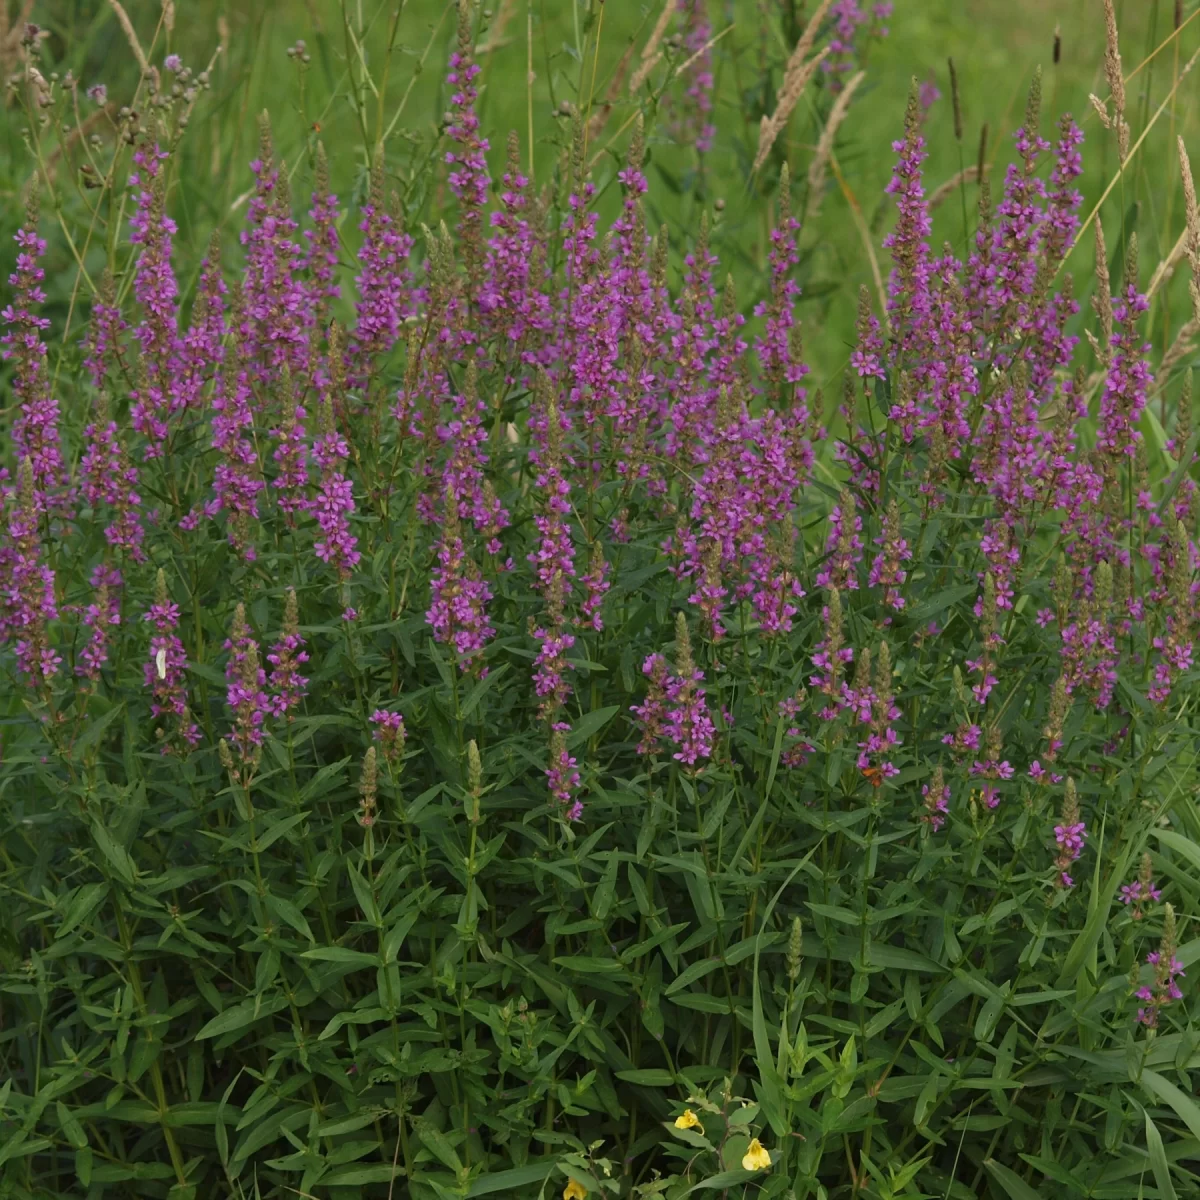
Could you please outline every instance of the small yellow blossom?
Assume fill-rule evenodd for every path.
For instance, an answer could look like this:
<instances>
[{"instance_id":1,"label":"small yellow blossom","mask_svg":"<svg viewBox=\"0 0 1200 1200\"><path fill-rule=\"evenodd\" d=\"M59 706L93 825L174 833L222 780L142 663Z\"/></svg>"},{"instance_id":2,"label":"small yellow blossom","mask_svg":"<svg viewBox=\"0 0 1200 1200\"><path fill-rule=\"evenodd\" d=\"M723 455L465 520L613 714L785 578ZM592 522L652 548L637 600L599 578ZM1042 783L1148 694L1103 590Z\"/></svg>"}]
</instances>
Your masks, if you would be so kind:
<instances>
[{"instance_id":1,"label":"small yellow blossom","mask_svg":"<svg viewBox=\"0 0 1200 1200\"><path fill-rule=\"evenodd\" d=\"M703 1135L703 1126L693 1110L686 1109L675 1121L674 1124L675 1128L683 1130L688 1129L696 1129Z\"/></svg>"},{"instance_id":2,"label":"small yellow blossom","mask_svg":"<svg viewBox=\"0 0 1200 1200\"><path fill-rule=\"evenodd\" d=\"M574 1179L570 1178L562 1194L564 1200L584 1200L588 1194L586 1188Z\"/></svg>"},{"instance_id":3,"label":"small yellow blossom","mask_svg":"<svg viewBox=\"0 0 1200 1200\"><path fill-rule=\"evenodd\" d=\"M770 1153L762 1145L757 1138L753 1138L750 1142L742 1161L742 1167L750 1171L765 1169L771 1166Z\"/></svg>"}]
</instances>

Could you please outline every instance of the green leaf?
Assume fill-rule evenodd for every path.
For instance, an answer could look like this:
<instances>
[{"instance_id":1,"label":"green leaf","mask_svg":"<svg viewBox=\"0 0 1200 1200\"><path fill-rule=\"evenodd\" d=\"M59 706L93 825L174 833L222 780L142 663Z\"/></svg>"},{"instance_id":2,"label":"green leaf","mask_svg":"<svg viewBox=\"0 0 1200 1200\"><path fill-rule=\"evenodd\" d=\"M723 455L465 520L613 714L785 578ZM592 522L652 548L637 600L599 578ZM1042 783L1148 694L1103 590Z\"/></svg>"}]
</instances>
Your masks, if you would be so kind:
<instances>
[{"instance_id":1,"label":"green leaf","mask_svg":"<svg viewBox=\"0 0 1200 1200\"><path fill-rule=\"evenodd\" d=\"M508 671L510 664L504 663L490 670L488 674L478 681L464 700L461 711L461 715L464 720L469 719L484 697Z\"/></svg>"},{"instance_id":2,"label":"green leaf","mask_svg":"<svg viewBox=\"0 0 1200 1200\"><path fill-rule=\"evenodd\" d=\"M516 1168L477 1176L469 1185L467 1193L468 1198L526 1187L531 1184L542 1183L554 1169L555 1160L549 1159Z\"/></svg>"},{"instance_id":3,"label":"green leaf","mask_svg":"<svg viewBox=\"0 0 1200 1200\"><path fill-rule=\"evenodd\" d=\"M303 952L300 957L335 963L357 969L376 969L381 963L378 955L336 946L333 947L317 947Z\"/></svg>"},{"instance_id":4,"label":"green leaf","mask_svg":"<svg viewBox=\"0 0 1200 1200\"><path fill-rule=\"evenodd\" d=\"M1200 871L1200 846L1188 838L1170 830L1155 828L1153 832L1160 842L1188 860L1195 867Z\"/></svg>"},{"instance_id":5,"label":"green leaf","mask_svg":"<svg viewBox=\"0 0 1200 1200\"><path fill-rule=\"evenodd\" d=\"M1010 1169L992 1159L986 1159L984 1165L988 1172L1005 1191L1011 1200L1043 1200L1043 1197Z\"/></svg>"},{"instance_id":6,"label":"green leaf","mask_svg":"<svg viewBox=\"0 0 1200 1200\"><path fill-rule=\"evenodd\" d=\"M712 957L692 964L676 977L665 990L665 994L669 996L685 988L692 983L722 966L722 961L720 957Z\"/></svg>"},{"instance_id":7,"label":"green leaf","mask_svg":"<svg viewBox=\"0 0 1200 1200\"><path fill-rule=\"evenodd\" d=\"M1145 1129L1148 1153L1157 1186L1164 1200L1177 1200L1177 1195L1171 1177L1162 1138L1150 1115L1145 1113Z\"/></svg>"},{"instance_id":8,"label":"green leaf","mask_svg":"<svg viewBox=\"0 0 1200 1200\"><path fill-rule=\"evenodd\" d=\"M414 1131L421 1142L444 1166L457 1173L463 1168L458 1155L449 1139L426 1119L420 1119L414 1123Z\"/></svg>"},{"instance_id":9,"label":"green leaf","mask_svg":"<svg viewBox=\"0 0 1200 1200\"><path fill-rule=\"evenodd\" d=\"M93 883L81 886L71 899L61 924L56 934L56 938L62 938L89 919L105 900L110 886L106 883Z\"/></svg>"},{"instance_id":10,"label":"green leaf","mask_svg":"<svg viewBox=\"0 0 1200 1200\"><path fill-rule=\"evenodd\" d=\"M617 1079L640 1086L661 1087L672 1087L676 1082L675 1076L669 1070L658 1068L647 1068L616 1072Z\"/></svg>"},{"instance_id":11,"label":"green leaf","mask_svg":"<svg viewBox=\"0 0 1200 1200\"><path fill-rule=\"evenodd\" d=\"M701 1190L709 1190L730 1188L757 1178L765 1178L767 1173L763 1171L751 1171L739 1168L722 1172L698 1183L682 1195L686 1196Z\"/></svg>"},{"instance_id":12,"label":"green leaf","mask_svg":"<svg viewBox=\"0 0 1200 1200\"><path fill-rule=\"evenodd\" d=\"M195 1036L198 1041L238 1031L248 1027L263 1017L271 1015L287 1005L287 999L281 996L260 1001L258 997L248 999L227 1008L207 1022Z\"/></svg>"},{"instance_id":13,"label":"green leaf","mask_svg":"<svg viewBox=\"0 0 1200 1200\"><path fill-rule=\"evenodd\" d=\"M605 727L620 709L620 705L613 705L591 711L580 717L566 737L567 747L573 747L580 744Z\"/></svg>"},{"instance_id":14,"label":"green leaf","mask_svg":"<svg viewBox=\"0 0 1200 1200\"><path fill-rule=\"evenodd\" d=\"M124 714L126 705L122 702L112 706L109 711L98 717L90 717L78 737L74 739L70 747L72 758L77 760L82 759L84 751L100 740L111 724Z\"/></svg>"},{"instance_id":15,"label":"green leaf","mask_svg":"<svg viewBox=\"0 0 1200 1200\"><path fill-rule=\"evenodd\" d=\"M265 900L268 911L298 932L310 942L316 941L305 918L297 906L291 901L278 896L272 893L268 893Z\"/></svg>"},{"instance_id":16,"label":"green leaf","mask_svg":"<svg viewBox=\"0 0 1200 1200\"><path fill-rule=\"evenodd\" d=\"M1158 1073L1150 1069L1144 1069L1138 1080L1143 1088L1172 1108L1196 1138L1200 1141L1200 1109L1195 1100Z\"/></svg>"},{"instance_id":17,"label":"green leaf","mask_svg":"<svg viewBox=\"0 0 1200 1200\"><path fill-rule=\"evenodd\" d=\"M127 851L113 839L109 831L97 818L91 822L92 835L97 847L119 878L127 884L133 884L137 873L135 864Z\"/></svg>"},{"instance_id":18,"label":"green leaf","mask_svg":"<svg viewBox=\"0 0 1200 1200\"><path fill-rule=\"evenodd\" d=\"M1126 847L1120 862L1113 868L1106 883L1094 892L1095 908L1091 913L1084 928L1077 937L1068 953L1057 983L1058 987L1074 986L1080 973L1109 923L1112 903L1118 887L1127 876L1131 859L1140 848L1140 842L1130 842Z\"/></svg>"}]
</instances>

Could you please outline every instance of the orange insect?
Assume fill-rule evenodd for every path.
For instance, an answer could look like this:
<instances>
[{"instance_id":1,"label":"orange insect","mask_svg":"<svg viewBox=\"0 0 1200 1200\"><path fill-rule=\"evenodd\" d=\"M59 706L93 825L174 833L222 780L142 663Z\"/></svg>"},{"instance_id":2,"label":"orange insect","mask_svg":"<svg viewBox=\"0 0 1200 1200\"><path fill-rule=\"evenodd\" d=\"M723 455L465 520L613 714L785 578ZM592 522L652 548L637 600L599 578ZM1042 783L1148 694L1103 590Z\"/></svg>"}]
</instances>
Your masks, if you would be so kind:
<instances>
[{"instance_id":1,"label":"orange insect","mask_svg":"<svg viewBox=\"0 0 1200 1200\"><path fill-rule=\"evenodd\" d=\"M882 768L874 766L868 766L861 769L865 779L875 788L881 787L884 777Z\"/></svg>"}]
</instances>

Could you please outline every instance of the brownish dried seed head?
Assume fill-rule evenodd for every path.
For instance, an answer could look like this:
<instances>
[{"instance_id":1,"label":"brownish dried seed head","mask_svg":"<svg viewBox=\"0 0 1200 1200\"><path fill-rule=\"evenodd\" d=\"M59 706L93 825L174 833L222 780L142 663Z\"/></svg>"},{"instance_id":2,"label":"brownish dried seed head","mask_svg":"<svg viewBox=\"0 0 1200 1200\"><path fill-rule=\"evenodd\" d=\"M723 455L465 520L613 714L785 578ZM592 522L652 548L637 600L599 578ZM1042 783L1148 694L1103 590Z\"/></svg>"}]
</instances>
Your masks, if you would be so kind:
<instances>
[{"instance_id":1,"label":"brownish dried seed head","mask_svg":"<svg viewBox=\"0 0 1200 1200\"><path fill-rule=\"evenodd\" d=\"M948 65L955 136L960 143L963 137L963 119L958 77L954 61L951 56L947 61Z\"/></svg>"}]
</instances>

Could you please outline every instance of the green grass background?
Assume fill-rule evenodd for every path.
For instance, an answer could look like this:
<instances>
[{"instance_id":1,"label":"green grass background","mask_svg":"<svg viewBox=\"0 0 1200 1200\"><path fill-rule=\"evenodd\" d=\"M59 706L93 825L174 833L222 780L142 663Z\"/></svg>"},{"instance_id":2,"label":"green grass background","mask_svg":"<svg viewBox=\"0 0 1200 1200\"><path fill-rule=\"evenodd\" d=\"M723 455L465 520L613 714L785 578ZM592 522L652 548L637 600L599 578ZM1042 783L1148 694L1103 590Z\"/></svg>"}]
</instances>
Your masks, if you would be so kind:
<instances>
[{"instance_id":1,"label":"green grass background","mask_svg":"<svg viewBox=\"0 0 1200 1200\"><path fill-rule=\"evenodd\" d=\"M408 0L401 8L393 51L386 53L395 4L360 0L276 0L266 3L177 3L170 32L159 0L130 0L126 7L152 63L171 50L197 69L217 54L211 93L202 99L186 136L170 203L180 225L177 257L185 280L192 279L213 226L237 236L257 142L256 113L270 111L278 150L289 164L298 198L307 194L316 137L325 142L335 187L347 201L362 198L373 126L365 139L351 98L352 74L388 75L382 103L366 88L366 108L394 129L386 150L390 181L427 220L445 196L435 132L447 101L443 68L454 38L455 12L445 0ZM1069 110L1084 121L1086 212L1114 176L1116 147L1087 105L1089 92L1105 94L1103 0L896 0L890 36L870 49L866 82L838 136L836 154L844 191L831 172L819 218L803 234L804 330L816 381L828 384L846 361L858 288L872 276L846 192L859 204L877 245L893 216L885 192L910 80L931 78L944 93L927 119L929 190L977 158L981 126L989 125L988 158L997 190L1035 68L1044 70L1043 135L1052 137L1056 113ZM701 211L724 202L714 219L713 245L735 278L744 308L761 295L768 216L783 156L803 180L830 100L825 90L810 86L775 153L757 179L749 175L762 109L771 108L794 26L813 5L791 0L714 0L709 6L715 33L731 26L714 49L717 143L702 162L651 119L650 223L668 222L676 249L693 237ZM586 109L591 94L603 97L614 68L632 41L639 51L662 6L628 0L492 0L481 26L504 22L498 46L483 57L481 108L495 174L502 170L506 132L520 131L526 161L531 120L535 174L548 182L570 131L558 108L565 99ZM1144 280L1176 241L1183 219L1173 135L1196 141L1200 70L1180 86L1111 195L1103 213L1112 258L1119 263L1124 234L1137 229ZM1175 21L1175 0L1117 0L1125 75L1142 65L1129 85L1130 122L1138 139L1200 41L1196 0L1181 5L1184 30L1162 49ZM34 19L52 32L46 58L87 84L103 81L118 104L131 97L139 71L108 0L53 0L35 7ZM19 189L33 168L26 120L10 105L0 140L0 173L5 233L16 227ZM1186 313L1186 284L1182 270L1155 303L1150 328L1161 351ZM933 242L964 246L964 207L973 228L976 188L939 209ZM595 169L603 208L616 204L614 175L629 136L621 135ZM64 170L56 176L56 199L67 221L89 221L77 181ZM960 70L965 131L962 145L955 141L946 63L951 54ZM66 247L56 241L51 300L65 305L73 271ZM1067 264L1085 301L1094 269L1090 235ZM636 102L623 88L599 143L602 149L633 113ZM100 271L112 230L90 242L89 272ZM303 70L285 52L304 38L312 62ZM349 260L357 234L352 213L343 227ZM346 37L344 15L362 48ZM115 196L99 219L111 221ZM536 78L527 88L529 56ZM1062 56L1052 61L1057 32Z\"/></svg>"}]
</instances>

